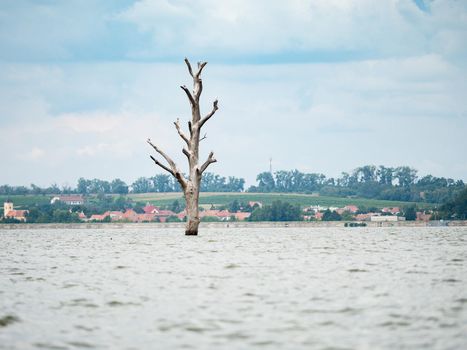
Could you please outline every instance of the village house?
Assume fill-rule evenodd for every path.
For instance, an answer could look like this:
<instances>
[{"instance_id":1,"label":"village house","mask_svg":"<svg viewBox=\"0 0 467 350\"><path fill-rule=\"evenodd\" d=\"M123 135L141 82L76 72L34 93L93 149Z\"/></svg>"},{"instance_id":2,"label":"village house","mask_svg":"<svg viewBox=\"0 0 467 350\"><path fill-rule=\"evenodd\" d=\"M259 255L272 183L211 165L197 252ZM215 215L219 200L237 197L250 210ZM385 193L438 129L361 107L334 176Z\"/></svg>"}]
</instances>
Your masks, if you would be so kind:
<instances>
[{"instance_id":1,"label":"village house","mask_svg":"<svg viewBox=\"0 0 467 350\"><path fill-rule=\"evenodd\" d=\"M89 219L89 221L103 221L106 217L108 215L102 214L93 214Z\"/></svg>"},{"instance_id":2,"label":"village house","mask_svg":"<svg viewBox=\"0 0 467 350\"><path fill-rule=\"evenodd\" d=\"M322 219L324 215L324 213L322 212L316 212L314 216L315 219L318 220L322 220Z\"/></svg>"},{"instance_id":3,"label":"village house","mask_svg":"<svg viewBox=\"0 0 467 350\"><path fill-rule=\"evenodd\" d=\"M366 213L358 214L355 216L355 220L358 221L370 221L371 219L371 217L379 216L381 214L379 213L369 212L371 213Z\"/></svg>"},{"instance_id":4,"label":"village house","mask_svg":"<svg viewBox=\"0 0 467 350\"><path fill-rule=\"evenodd\" d=\"M143 210L145 214L154 214L159 212L159 208L158 208L155 206L151 205L148 203L144 208L143 206Z\"/></svg>"},{"instance_id":5,"label":"village house","mask_svg":"<svg viewBox=\"0 0 467 350\"><path fill-rule=\"evenodd\" d=\"M303 212L311 213L315 213L326 210L328 208L322 207L320 205L317 205L313 206L305 207L303 210Z\"/></svg>"},{"instance_id":6,"label":"village house","mask_svg":"<svg viewBox=\"0 0 467 350\"><path fill-rule=\"evenodd\" d=\"M131 222L166 222L169 217L176 217L182 221L186 219L186 212L185 210L179 213L176 213L170 210L164 210L152 205L147 204L143 209L144 213L140 214L136 213L133 209L128 209L124 212L118 211L108 211L103 214L94 214L88 219L83 213L79 213L79 218L84 221L102 221L109 217L110 221ZM252 213L239 211L234 213L227 210L205 210L199 212L199 216L201 219L207 217L214 217L222 221L228 221L234 219L240 221L247 220Z\"/></svg>"},{"instance_id":7,"label":"village house","mask_svg":"<svg viewBox=\"0 0 467 350\"><path fill-rule=\"evenodd\" d=\"M124 220L122 221L137 222L138 220L138 213L137 213L132 209L127 209L123 214L122 219Z\"/></svg>"},{"instance_id":8,"label":"village house","mask_svg":"<svg viewBox=\"0 0 467 350\"><path fill-rule=\"evenodd\" d=\"M207 217L215 217L219 219L221 221L228 221L232 220L233 217L234 219L239 221L243 221L247 219L251 216L251 213L247 212L231 212L227 210L207 210L200 213L200 218Z\"/></svg>"},{"instance_id":9,"label":"village house","mask_svg":"<svg viewBox=\"0 0 467 350\"><path fill-rule=\"evenodd\" d=\"M146 218L150 218L151 217L147 215L153 215L152 221L153 220L158 219L159 221L164 222L169 217L173 216L177 216L178 215L174 212L170 210L163 210L153 205L147 204L143 209L144 213L146 214Z\"/></svg>"},{"instance_id":10,"label":"village house","mask_svg":"<svg viewBox=\"0 0 467 350\"><path fill-rule=\"evenodd\" d=\"M155 222L153 221L165 222L168 217L178 215L173 212L169 210L161 210L156 207L151 208L145 207L145 212L140 214L136 213L133 209L128 209L124 212L118 211L108 211L102 214L94 214L88 219L83 215L78 216L84 221L102 221L109 217L110 221L117 222Z\"/></svg>"},{"instance_id":11,"label":"village house","mask_svg":"<svg viewBox=\"0 0 467 350\"><path fill-rule=\"evenodd\" d=\"M235 212L237 213L233 213L233 217L234 216L236 220L240 221L244 221L248 219L251 215L251 213L247 212Z\"/></svg>"},{"instance_id":12,"label":"village house","mask_svg":"<svg viewBox=\"0 0 467 350\"><path fill-rule=\"evenodd\" d=\"M335 212L341 215L345 213L355 214L357 213L359 209L357 206L353 205L348 205L344 207L340 208L334 207L323 207L319 205L313 205L315 206L310 206L303 209L303 212L307 215L303 215L305 220L309 220L313 218L317 220L322 220L324 213L324 211L328 210L332 212ZM368 215L368 219L369 221L369 217Z\"/></svg>"},{"instance_id":13,"label":"village house","mask_svg":"<svg viewBox=\"0 0 467 350\"><path fill-rule=\"evenodd\" d=\"M58 196L54 196L49 203L53 204L57 202L61 202L68 205L83 205L84 203L84 199L82 195L56 195Z\"/></svg>"},{"instance_id":14,"label":"village house","mask_svg":"<svg viewBox=\"0 0 467 350\"><path fill-rule=\"evenodd\" d=\"M253 208L253 207L258 206L256 207L262 208L263 206L262 202L254 201L249 201L248 204L249 206Z\"/></svg>"},{"instance_id":15,"label":"village house","mask_svg":"<svg viewBox=\"0 0 467 350\"><path fill-rule=\"evenodd\" d=\"M360 209L357 206L353 205L348 205L343 208L345 212L346 211L354 214Z\"/></svg>"},{"instance_id":16,"label":"village house","mask_svg":"<svg viewBox=\"0 0 467 350\"><path fill-rule=\"evenodd\" d=\"M142 214L138 214L137 218L137 222L148 222L157 221L156 216L155 214L149 214L144 213ZM164 218L164 220L159 219L159 221L164 222L166 218Z\"/></svg>"},{"instance_id":17,"label":"village house","mask_svg":"<svg viewBox=\"0 0 467 350\"><path fill-rule=\"evenodd\" d=\"M389 213L393 215L396 215L400 213L401 211L399 207L388 208L386 207L381 210L382 213Z\"/></svg>"},{"instance_id":18,"label":"village house","mask_svg":"<svg viewBox=\"0 0 467 350\"><path fill-rule=\"evenodd\" d=\"M405 221L405 217L389 215L382 215L378 216L371 216L370 219L371 222L388 222Z\"/></svg>"},{"instance_id":19,"label":"village house","mask_svg":"<svg viewBox=\"0 0 467 350\"><path fill-rule=\"evenodd\" d=\"M216 217L222 221L225 221L229 219L232 214L227 210L204 210L206 211L201 211L199 214L200 218L207 217Z\"/></svg>"},{"instance_id":20,"label":"village house","mask_svg":"<svg viewBox=\"0 0 467 350\"><path fill-rule=\"evenodd\" d=\"M345 213L355 214L358 211L358 207L354 206L345 206L345 207L334 210L340 215L341 215Z\"/></svg>"},{"instance_id":21,"label":"village house","mask_svg":"<svg viewBox=\"0 0 467 350\"><path fill-rule=\"evenodd\" d=\"M158 212L154 214L155 217L160 219L163 218L167 218L173 216L177 216L177 214L170 210L158 210Z\"/></svg>"},{"instance_id":22,"label":"village house","mask_svg":"<svg viewBox=\"0 0 467 350\"><path fill-rule=\"evenodd\" d=\"M9 201L5 201L7 202L4 202L4 213L3 215L5 219L15 219L21 221L26 222L26 217L29 212L28 210L15 210L14 207L13 202Z\"/></svg>"},{"instance_id":23,"label":"village house","mask_svg":"<svg viewBox=\"0 0 467 350\"><path fill-rule=\"evenodd\" d=\"M123 213L120 211L107 211L107 212L103 214L106 216L110 216L110 219L113 221L118 221L122 220L123 217Z\"/></svg>"}]
</instances>

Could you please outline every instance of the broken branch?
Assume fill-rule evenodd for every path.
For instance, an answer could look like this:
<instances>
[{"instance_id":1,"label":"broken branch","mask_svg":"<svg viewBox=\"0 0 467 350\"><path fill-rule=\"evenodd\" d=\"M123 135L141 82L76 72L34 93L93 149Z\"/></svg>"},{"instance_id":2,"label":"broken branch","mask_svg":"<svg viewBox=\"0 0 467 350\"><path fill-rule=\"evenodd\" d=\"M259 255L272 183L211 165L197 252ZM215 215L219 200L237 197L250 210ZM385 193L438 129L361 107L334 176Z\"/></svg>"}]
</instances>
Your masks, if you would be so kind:
<instances>
[{"instance_id":1,"label":"broken branch","mask_svg":"<svg viewBox=\"0 0 467 350\"><path fill-rule=\"evenodd\" d=\"M188 59L186 57L184 60L188 68L188 70L191 76L194 77L191 65Z\"/></svg>"},{"instance_id":2,"label":"broken branch","mask_svg":"<svg viewBox=\"0 0 467 350\"><path fill-rule=\"evenodd\" d=\"M217 162L217 161L213 156L215 155L211 151L208 157L208 158L205 163L201 166L200 171L201 174L205 171L210 164Z\"/></svg>"},{"instance_id":3,"label":"broken branch","mask_svg":"<svg viewBox=\"0 0 467 350\"><path fill-rule=\"evenodd\" d=\"M195 101L191 93L188 88L184 85L180 86L185 92L193 108L195 105Z\"/></svg>"},{"instance_id":4,"label":"broken branch","mask_svg":"<svg viewBox=\"0 0 467 350\"><path fill-rule=\"evenodd\" d=\"M191 155L190 152L185 148L183 148L182 151L186 156L189 160Z\"/></svg>"},{"instance_id":5,"label":"broken branch","mask_svg":"<svg viewBox=\"0 0 467 350\"><path fill-rule=\"evenodd\" d=\"M175 177L175 175L172 170L167 167L161 163L151 155L150 154L150 158L154 161L154 163L157 165L168 172Z\"/></svg>"},{"instance_id":6,"label":"broken branch","mask_svg":"<svg viewBox=\"0 0 467 350\"><path fill-rule=\"evenodd\" d=\"M213 107L212 111L201 120L199 126L200 124L200 128L215 114L218 109L218 100L216 99L213 103Z\"/></svg>"},{"instance_id":7,"label":"broken branch","mask_svg":"<svg viewBox=\"0 0 467 350\"><path fill-rule=\"evenodd\" d=\"M176 128L178 133L183 140L189 145L190 142L188 138L182 130L181 131L180 122L178 118L177 118L176 122L174 122Z\"/></svg>"},{"instance_id":8,"label":"broken branch","mask_svg":"<svg viewBox=\"0 0 467 350\"><path fill-rule=\"evenodd\" d=\"M203 69L207 64L207 62L198 62L198 72L196 73L196 77L198 80L200 76Z\"/></svg>"},{"instance_id":9,"label":"broken branch","mask_svg":"<svg viewBox=\"0 0 467 350\"><path fill-rule=\"evenodd\" d=\"M174 176L179 172L175 163L168 155L155 145L152 143L150 139L147 140L147 141L149 145L151 145L155 151L161 155L167 162L170 166L171 172L172 172Z\"/></svg>"}]
</instances>

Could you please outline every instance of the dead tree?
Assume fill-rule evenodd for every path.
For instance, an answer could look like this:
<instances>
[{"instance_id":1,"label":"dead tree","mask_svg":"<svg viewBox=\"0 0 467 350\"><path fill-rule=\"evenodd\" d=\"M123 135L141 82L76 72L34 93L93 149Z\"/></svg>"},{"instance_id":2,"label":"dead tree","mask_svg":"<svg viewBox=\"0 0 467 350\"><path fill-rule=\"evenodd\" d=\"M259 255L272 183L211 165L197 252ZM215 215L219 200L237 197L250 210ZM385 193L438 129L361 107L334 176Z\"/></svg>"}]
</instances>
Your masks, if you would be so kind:
<instances>
[{"instance_id":1,"label":"dead tree","mask_svg":"<svg viewBox=\"0 0 467 350\"><path fill-rule=\"evenodd\" d=\"M167 164L160 163L154 156L150 156L154 163L175 177L181 187L185 197L186 205L187 220L185 232L186 235L197 235L200 221L199 214L199 198L200 184L203 174L210 164L216 162L212 151L206 161L200 165L199 162L199 142L206 137L200 138L202 126L215 114L218 109L218 101L215 100L211 111L202 118L199 103L203 87L201 76L202 71L208 62L198 62L197 72L193 71L192 66L186 57L185 60L189 73L193 79L193 91L190 91L185 85L180 86L187 96L191 106L192 118L188 123L189 135L184 132L181 127L178 118L174 123L176 129L179 135L186 144L182 151L188 160L189 168L189 175L188 179L185 177L172 159L149 139L147 141L160 156L165 160Z\"/></svg>"}]
</instances>

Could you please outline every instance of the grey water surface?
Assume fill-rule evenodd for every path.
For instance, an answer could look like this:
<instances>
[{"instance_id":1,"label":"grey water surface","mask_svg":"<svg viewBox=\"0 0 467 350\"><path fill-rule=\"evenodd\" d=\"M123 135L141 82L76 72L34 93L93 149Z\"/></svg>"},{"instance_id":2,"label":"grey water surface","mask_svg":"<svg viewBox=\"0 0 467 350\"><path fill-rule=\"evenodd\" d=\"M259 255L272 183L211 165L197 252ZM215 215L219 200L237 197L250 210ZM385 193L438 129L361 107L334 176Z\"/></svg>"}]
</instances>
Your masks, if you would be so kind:
<instances>
[{"instance_id":1,"label":"grey water surface","mask_svg":"<svg viewBox=\"0 0 467 350\"><path fill-rule=\"evenodd\" d=\"M289 228L201 229L199 237L184 237L182 229L159 229L147 228L92 230L0 230L0 349L329 349L467 349L467 228Z\"/></svg>"}]
</instances>

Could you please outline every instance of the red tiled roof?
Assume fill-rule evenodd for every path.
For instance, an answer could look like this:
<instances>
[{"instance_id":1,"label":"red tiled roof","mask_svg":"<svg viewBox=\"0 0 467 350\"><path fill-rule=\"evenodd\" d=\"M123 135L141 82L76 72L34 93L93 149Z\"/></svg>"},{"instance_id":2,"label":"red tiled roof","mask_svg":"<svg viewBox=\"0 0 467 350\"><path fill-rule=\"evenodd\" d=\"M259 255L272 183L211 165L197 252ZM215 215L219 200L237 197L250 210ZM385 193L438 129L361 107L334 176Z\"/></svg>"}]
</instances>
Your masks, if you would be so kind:
<instances>
[{"instance_id":1,"label":"red tiled roof","mask_svg":"<svg viewBox=\"0 0 467 350\"><path fill-rule=\"evenodd\" d=\"M123 215L121 215L125 218L130 218L134 217L138 215L133 209L127 209Z\"/></svg>"},{"instance_id":2,"label":"red tiled roof","mask_svg":"<svg viewBox=\"0 0 467 350\"><path fill-rule=\"evenodd\" d=\"M400 208L398 207L388 208L390 207L386 207L381 210L383 213L387 213L389 212L393 214L396 214L400 212Z\"/></svg>"},{"instance_id":3,"label":"red tiled roof","mask_svg":"<svg viewBox=\"0 0 467 350\"><path fill-rule=\"evenodd\" d=\"M147 214L157 213L159 211L157 207L152 205L145 205L147 206L143 207L143 211Z\"/></svg>"},{"instance_id":4,"label":"red tiled roof","mask_svg":"<svg viewBox=\"0 0 467 350\"><path fill-rule=\"evenodd\" d=\"M377 213L367 213L365 214L358 214L355 216L355 220L359 221L363 221L368 220L373 216L377 216L381 214Z\"/></svg>"},{"instance_id":5,"label":"red tiled roof","mask_svg":"<svg viewBox=\"0 0 467 350\"><path fill-rule=\"evenodd\" d=\"M232 214L234 215L236 219L241 221L245 220L251 216L251 213L247 212L239 212Z\"/></svg>"},{"instance_id":6,"label":"red tiled roof","mask_svg":"<svg viewBox=\"0 0 467 350\"><path fill-rule=\"evenodd\" d=\"M5 217L16 218L21 218L25 217L25 215L30 211L26 210L9 210L5 215Z\"/></svg>"},{"instance_id":7,"label":"red tiled roof","mask_svg":"<svg viewBox=\"0 0 467 350\"><path fill-rule=\"evenodd\" d=\"M400 212L400 208L399 207L395 207L391 209L391 213L396 214Z\"/></svg>"},{"instance_id":8,"label":"red tiled roof","mask_svg":"<svg viewBox=\"0 0 467 350\"><path fill-rule=\"evenodd\" d=\"M233 213L231 213L227 210L223 210L219 212L217 216L220 217L229 217L233 215Z\"/></svg>"},{"instance_id":9,"label":"red tiled roof","mask_svg":"<svg viewBox=\"0 0 467 350\"><path fill-rule=\"evenodd\" d=\"M353 205L348 205L344 207L345 210L353 213L357 212L359 208L357 206Z\"/></svg>"},{"instance_id":10,"label":"red tiled roof","mask_svg":"<svg viewBox=\"0 0 467 350\"><path fill-rule=\"evenodd\" d=\"M154 221L155 215L156 214L146 213L144 214L138 214L137 219L137 220L141 222L142 221Z\"/></svg>"},{"instance_id":11,"label":"red tiled roof","mask_svg":"<svg viewBox=\"0 0 467 350\"><path fill-rule=\"evenodd\" d=\"M204 217L219 217L220 210L204 210L199 213L199 215L201 218Z\"/></svg>"},{"instance_id":12,"label":"red tiled roof","mask_svg":"<svg viewBox=\"0 0 467 350\"><path fill-rule=\"evenodd\" d=\"M118 220L122 218L123 217L123 213L120 211L108 211L103 215L109 216L113 219Z\"/></svg>"},{"instance_id":13,"label":"red tiled roof","mask_svg":"<svg viewBox=\"0 0 467 350\"><path fill-rule=\"evenodd\" d=\"M232 216L234 216L239 213L231 213L230 211L226 210L204 210L206 211L201 211L199 215L201 217L199 218L206 217L211 217L224 218L228 218Z\"/></svg>"},{"instance_id":14,"label":"red tiled roof","mask_svg":"<svg viewBox=\"0 0 467 350\"><path fill-rule=\"evenodd\" d=\"M109 216L105 214L99 215L101 214L93 214L92 216L91 214L90 220L93 220L100 221L104 220L106 216Z\"/></svg>"}]
</instances>

